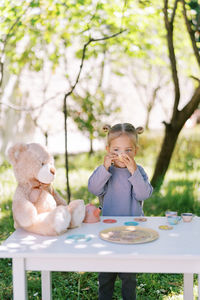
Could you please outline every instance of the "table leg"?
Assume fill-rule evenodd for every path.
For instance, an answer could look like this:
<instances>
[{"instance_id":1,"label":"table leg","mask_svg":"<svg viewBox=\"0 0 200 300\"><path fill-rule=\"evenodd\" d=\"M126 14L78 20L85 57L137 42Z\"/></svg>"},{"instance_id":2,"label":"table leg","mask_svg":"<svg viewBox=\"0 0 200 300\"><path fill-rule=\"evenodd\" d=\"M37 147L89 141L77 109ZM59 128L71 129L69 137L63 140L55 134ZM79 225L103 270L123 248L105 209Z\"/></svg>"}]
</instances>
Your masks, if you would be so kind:
<instances>
[{"instance_id":1,"label":"table leg","mask_svg":"<svg viewBox=\"0 0 200 300\"><path fill-rule=\"evenodd\" d=\"M27 294L27 283L25 267L25 259L23 258L13 258L12 261L13 282L13 299L16 300L24 300L28 299Z\"/></svg>"},{"instance_id":2,"label":"table leg","mask_svg":"<svg viewBox=\"0 0 200 300\"><path fill-rule=\"evenodd\" d=\"M51 272L49 271L41 271L42 285L42 299L45 300L51 300L52 298L52 290L51 285L52 287L51 278Z\"/></svg>"},{"instance_id":3,"label":"table leg","mask_svg":"<svg viewBox=\"0 0 200 300\"><path fill-rule=\"evenodd\" d=\"M191 274L185 273L184 276L184 300L189 300L193 299L193 274Z\"/></svg>"}]
</instances>

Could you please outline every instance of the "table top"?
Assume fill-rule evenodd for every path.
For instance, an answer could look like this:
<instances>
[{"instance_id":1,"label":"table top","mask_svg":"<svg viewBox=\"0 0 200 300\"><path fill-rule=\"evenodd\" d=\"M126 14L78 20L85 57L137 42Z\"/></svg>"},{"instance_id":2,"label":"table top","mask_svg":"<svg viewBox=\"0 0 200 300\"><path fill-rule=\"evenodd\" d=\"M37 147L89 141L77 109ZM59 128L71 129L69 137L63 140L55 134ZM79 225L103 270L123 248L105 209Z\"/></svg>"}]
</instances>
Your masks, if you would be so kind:
<instances>
[{"instance_id":1,"label":"table top","mask_svg":"<svg viewBox=\"0 0 200 300\"><path fill-rule=\"evenodd\" d=\"M22 257L26 258L31 257L46 257L53 258L57 257L62 258L64 257L71 258L77 257L82 258L92 257L97 259L101 257L113 257L117 258L126 257L150 258L154 257L158 258L167 259L171 258L176 259L185 257L200 260L200 218L195 216L191 223L185 223L182 221L178 224L173 226L173 230L160 230L158 225L166 225L167 221L166 217L147 217L147 222L139 222L139 226L154 229L159 233L159 238L149 243L137 244L117 244L100 239L99 232L104 229L117 226L123 226L125 221L133 221L135 217L109 217L117 220L117 222L113 224L108 224L103 222L104 219L108 219L108 217L101 217L101 221L97 223L89 224L84 223L78 228L68 230L67 232L60 236L52 236L50 237L33 234L25 231L21 229L17 229L9 238L0 245L0 258L9 258ZM78 240L70 239L68 236L82 234L89 238L88 239Z\"/></svg>"}]
</instances>

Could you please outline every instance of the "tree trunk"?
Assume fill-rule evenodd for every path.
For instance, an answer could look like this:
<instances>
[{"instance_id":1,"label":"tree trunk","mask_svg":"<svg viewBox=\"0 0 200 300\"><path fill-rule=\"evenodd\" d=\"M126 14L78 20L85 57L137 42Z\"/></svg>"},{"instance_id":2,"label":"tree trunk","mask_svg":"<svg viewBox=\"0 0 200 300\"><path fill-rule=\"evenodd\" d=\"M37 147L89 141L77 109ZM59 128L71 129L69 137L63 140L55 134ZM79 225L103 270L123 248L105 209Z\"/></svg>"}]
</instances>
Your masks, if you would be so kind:
<instances>
[{"instance_id":1,"label":"tree trunk","mask_svg":"<svg viewBox=\"0 0 200 300\"><path fill-rule=\"evenodd\" d=\"M48 132L47 130L44 134L45 138L45 144L48 149Z\"/></svg>"},{"instance_id":2,"label":"tree trunk","mask_svg":"<svg viewBox=\"0 0 200 300\"><path fill-rule=\"evenodd\" d=\"M198 106L200 102L200 81L198 78L198 85L188 103L183 107L181 111L179 110L180 92L179 80L177 70L176 56L175 55L173 36L174 22L177 7L179 0L175 0L173 10L171 10L171 15L170 17L168 0L164 0L164 6L163 10L166 30L167 30L167 39L169 55L170 63L171 65L172 77L174 85L174 100L173 111L170 124L166 124L164 121L165 127L165 134L161 148L161 150L157 160L156 165L153 176L151 182L154 188L159 189L163 181L169 165L176 143L179 134L185 123L190 117ZM187 25L188 32L192 41L191 31L189 31L190 27L187 18L186 11L184 11L184 15ZM185 9L185 1L183 1L184 7ZM200 58L198 62L200 64Z\"/></svg>"},{"instance_id":3,"label":"tree trunk","mask_svg":"<svg viewBox=\"0 0 200 300\"><path fill-rule=\"evenodd\" d=\"M165 128L165 134L161 148L160 153L157 160L156 165L153 176L151 182L151 183L153 187L159 189L159 188L162 184L169 165L176 143L179 134L182 128L183 127L178 128L174 128L169 124L167 124Z\"/></svg>"},{"instance_id":4,"label":"tree trunk","mask_svg":"<svg viewBox=\"0 0 200 300\"><path fill-rule=\"evenodd\" d=\"M67 194L68 204L70 201L71 195L69 181L69 170L68 157L67 138L67 95L65 95L64 100L63 107L64 117L64 121L65 137L65 161L66 177Z\"/></svg>"},{"instance_id":5,"label":"tree trunk","mask_svg":"<svg viewBox=\"0 0 200 300\"><path fill-rule=\"evenodd\" d=\"M145 127L145 130L149 131L149 122L150 114L151 110L148 109L146 113Z\"/></svg>"},{"instance_id":6,"label":"tree trunk","mask_svg":"<svg viewBox=\"0 0 200 300\"><path fill-rule=\"evenodd\" d=\"M200 102L200 85L199 85L194 92L193 96L190 100L181 111L176 110L176 116L175 113L173 118L174 118L169 125L165 123L166 127L165 130L165 134L161 148L160 154L159 155L151 182L152 186L159 189L163 181L169 165L176 143L178 136L186 121L187 121L197 108Z\"/></svg>"},{"instance_id":7,"label":"tree trunk","mask_svg":"<svg viewBox=\"0 0 200 300\"><path fill-rule=\"evenodd\" d=\"M93 138L90 137L90 146L89 155L92 155L94 153L93 146Z\"/></svg>"}]
</instances>

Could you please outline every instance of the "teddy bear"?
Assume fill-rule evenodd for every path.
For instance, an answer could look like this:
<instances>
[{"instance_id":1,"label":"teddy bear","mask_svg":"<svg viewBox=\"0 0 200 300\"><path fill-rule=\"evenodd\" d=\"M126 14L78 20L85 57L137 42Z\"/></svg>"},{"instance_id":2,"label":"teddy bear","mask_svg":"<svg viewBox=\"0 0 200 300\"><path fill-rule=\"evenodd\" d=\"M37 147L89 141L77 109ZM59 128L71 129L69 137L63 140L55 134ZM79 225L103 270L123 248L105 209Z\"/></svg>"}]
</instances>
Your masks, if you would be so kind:
<instances>
[{"instance_id":1,"label":"teddy bear","mask_svg":"<svg viewBox=\"0 0 200 300\"><path fill-rule=\"evenodd\" d=\"M69 228L79 227L85 218L85 205L83 200L79 199L71 201L68 206L64 199L53 188L51 184L55 177L55 169L53 157L48 152L46 148L38 143L31 143L27 144L23 143L18 143L8 149L8 159L13 167L14 172L18 185L14 194L12 208L15 228L22 228L30 232L42 235L52 236L61 234Z\"/></svg>"}]
</instances>

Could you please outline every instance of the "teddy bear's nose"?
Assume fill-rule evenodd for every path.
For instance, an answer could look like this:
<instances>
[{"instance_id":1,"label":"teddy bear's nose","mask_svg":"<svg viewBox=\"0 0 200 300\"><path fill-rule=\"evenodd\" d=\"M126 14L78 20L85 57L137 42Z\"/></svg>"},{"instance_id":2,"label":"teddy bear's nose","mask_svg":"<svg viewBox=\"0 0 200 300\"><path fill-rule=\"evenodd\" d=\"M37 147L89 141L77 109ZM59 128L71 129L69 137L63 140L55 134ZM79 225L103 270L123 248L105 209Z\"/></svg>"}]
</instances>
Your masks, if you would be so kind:
<instances>
[{"instance_id":1,"label":"teddy bear's nose","mask_svg":"<svg viewBox=\"0 0 200 300\"><path fill-rule=\"evenodd\" d=\"M53 168L50 168L50 172L54 175L55 175L55 168L51 167Z\"/></svg>"}]
</instances>

